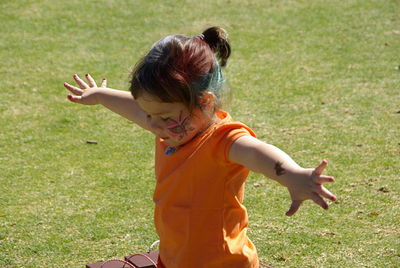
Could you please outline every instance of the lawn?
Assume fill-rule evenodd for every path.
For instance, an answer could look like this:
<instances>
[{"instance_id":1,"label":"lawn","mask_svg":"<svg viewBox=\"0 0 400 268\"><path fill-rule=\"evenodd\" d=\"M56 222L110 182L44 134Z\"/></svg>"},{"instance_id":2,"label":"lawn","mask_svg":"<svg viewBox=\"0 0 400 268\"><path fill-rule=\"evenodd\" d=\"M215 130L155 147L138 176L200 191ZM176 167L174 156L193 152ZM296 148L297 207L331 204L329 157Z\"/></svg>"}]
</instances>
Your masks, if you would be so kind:
<instances>
[{"instance_id":1,"label":"lawn","mask_svg":"<svg viewBox=\"0 0 400 268\"><path fill-rule=\"evenodd\" d=\"M335 176L336 182L327 187L339 197L326 212L307 201L294 217L285 217L284 212L289 208L290 200L286 190L273 181L253 173L247 181L245 202L250 218L249 235L257 248L262 261L275 267L398 267L400 262L400 186L398 182L400 166L400 0L298 0L266 1L213 0L198 1L106 0L92 1L64 0L1 0L0 5L0 185L0 267L83 267L87 263L109 258L120 258L131 253L144 251L157 238L153 223L153 137L132 124L99 106L86 107L68 102L62 85L66 81L72 83L72 75L90 73L98 80L107 76L111 88L127 89L130 69L155 41L168 34L197 35L208 26L219 25L229 31L233 52L225 72L234 99L225 106L234 118L242 121L254 129L260 139L280 147L304 167L314 167L323 159L329 160L327 174ZM88 144L87 140L94 140L98 144Z\"/></svg>"}]
</instances>

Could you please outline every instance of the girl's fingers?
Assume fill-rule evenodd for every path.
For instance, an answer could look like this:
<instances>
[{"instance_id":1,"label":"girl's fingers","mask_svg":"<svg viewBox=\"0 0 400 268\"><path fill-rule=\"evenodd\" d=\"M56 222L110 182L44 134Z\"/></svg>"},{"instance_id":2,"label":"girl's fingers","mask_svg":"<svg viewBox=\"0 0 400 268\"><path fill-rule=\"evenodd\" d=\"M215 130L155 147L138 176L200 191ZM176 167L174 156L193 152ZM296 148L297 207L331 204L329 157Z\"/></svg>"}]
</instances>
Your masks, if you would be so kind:
<instances>
[{"instance_id":1,"label":"girl's fingers","mask_svg":"<svg viewBox=\"0 0 400 268\"><path fill-rule=\"evenodd\" d=\"M69 84L65 82L64 85L65 89L66 88L72 93L76 95L80 95L79 96L83 94L83 90Z\"/></svg>"},{"instance_id":2,"label":"girl's fingers","mask_svg":"<svg viewBox=\"0 0 400 268\"><path fill-rule=\"evenodd\" d=\"M323 200L321 196L314 192L313 192L311 196L311 198L313 201L324 209L328 209L328 204Z\"/></svg>"},{"instance_id":3,"label":"girl's fingers","mask_svg":"<svg viewBox=\"0 0 400 268\"><path fill-rule=\"evenodd\" d=\"M335 195L330 192L330 191L325 188L325 187L322 186L318 188L315 193L324 197L331 200L332 201L336 201L336 199L337 199Z\"/></svg>"},{"instance_id":4,"label":"girl's fingers","mask_svg":"<svg viewBox=\"0 0 400 268\"><path fill-rule=\"evenodd\" d=\"M318 184L322 184L328 182L333 182L335 181L334 177L330 176L327 176L322 175L318 176L315 176L314 178L314 182Z\"/></svg>"},{"instance_id":5,"label":"girl's fingers","mask_svg":"<svg viewBox=\"0 0 400 268\"><path fill-rule=\"evenodd\" d=\"M90 74L87 74L85 75L90 87L97 87L97 85L95 81L91 76Z\"/></svg>"},{"instance_id":6,"label":"girl's fingers","mask_svg":"<svg viewBox=\"0 0 400 268\"><path fill-rule=\"evenodd\" d=\"M84 82L76 73L73 77L76 82L80 87L81 89L85 89L90 87L89 86L86 82Z\"/></svg>"},{"instance_id":7,"label":"girl's fingers","mask_svg":"<svg viewBox=\"0 0 400 268\"><path fill-rule=\"evenodd\" d=\"M300 206L302 202L302 201L297 200L293 200L289 209L286 213L287 216L291 216L296 213Z\"/></svg>"},{"instance_id":8,"label":"girl's fingers","mask_svg":"<svg viewBox=\"0 0 400 268\"><path fill-rule=\"evenodd\" d=\"M328 161L327 163L327 160L323 160L319 166L315 168L314 173L318 175L320 175L324 172L323 171L327 165Z\"/></svg>"},{"instance_id":9,"label":"girl's fingers","mask_svg":"<svg viewBox=\"0 0 400 268\"><path fill-rule=\"evenodd\" d=\"M80 103L80 100L83 98L80 96L76 96L69 94L67 95L69 96L67 96L70 101L73 102Z\"/></svg>"},{"instance_id":10,"label":"girl's fingers","mask_svg":"<svg viewBox=\"0 0 400 268\"><path fill-rule=\"evenodd\" d=\"M102 88L106 88L107 86L107 80L108 79L104 78L102 80L101 86Z\"/></svg>"}]
</instances>

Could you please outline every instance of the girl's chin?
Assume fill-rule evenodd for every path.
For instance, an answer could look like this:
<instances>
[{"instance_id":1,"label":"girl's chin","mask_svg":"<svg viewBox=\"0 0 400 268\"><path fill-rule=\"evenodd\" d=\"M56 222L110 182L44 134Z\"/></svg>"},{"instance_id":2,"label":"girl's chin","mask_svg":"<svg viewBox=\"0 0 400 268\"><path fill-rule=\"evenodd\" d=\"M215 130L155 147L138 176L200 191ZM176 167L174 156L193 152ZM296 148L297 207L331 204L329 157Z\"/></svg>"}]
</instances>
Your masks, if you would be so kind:
<instances>
[{"instance_id":1,"label":"girl's chin","mask_svg":"<svg viewBox=\"0 0 400 268\"><path fill-rule=\"evenodd\" d=\"M160 137L164 142L167 146L172 147L177 147L185 144L188 141L183 140L179 140L179 141L169 137Z\"/></svg>"},{"instance_id":2,"label":"girl's chin","mask_svg":"<svg viewBox=\"0 0 400 268\"><path fill-rule=\"evenodd\" d=\"M178 142L168 137L160 137L165 143L166 144L171 147L175 147L179 145Z\"/></svg>"}]
</instances>

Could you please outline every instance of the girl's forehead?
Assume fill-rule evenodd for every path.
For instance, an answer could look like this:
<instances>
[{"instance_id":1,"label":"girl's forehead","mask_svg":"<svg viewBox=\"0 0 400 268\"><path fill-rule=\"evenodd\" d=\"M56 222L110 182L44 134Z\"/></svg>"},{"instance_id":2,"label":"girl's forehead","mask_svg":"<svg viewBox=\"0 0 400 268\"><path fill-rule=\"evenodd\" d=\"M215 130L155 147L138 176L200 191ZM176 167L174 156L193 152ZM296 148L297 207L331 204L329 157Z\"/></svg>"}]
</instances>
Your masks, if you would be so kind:
<instances>
[{"instance_id":1,"label":"girl's forehead","mask_svg":"<svg viewBox=\"0 0 400 268\"><path fill-rule=\"evenodd\" d=\"M150 95L146 93L144 93L137 97L136 99L141 109L146 113L152 115L157 115L168 114L172 113L179 112L186 108L183 103L176 103L178 102L173 103L163 102L156 97Z\"/></svg>"}]
</instances>

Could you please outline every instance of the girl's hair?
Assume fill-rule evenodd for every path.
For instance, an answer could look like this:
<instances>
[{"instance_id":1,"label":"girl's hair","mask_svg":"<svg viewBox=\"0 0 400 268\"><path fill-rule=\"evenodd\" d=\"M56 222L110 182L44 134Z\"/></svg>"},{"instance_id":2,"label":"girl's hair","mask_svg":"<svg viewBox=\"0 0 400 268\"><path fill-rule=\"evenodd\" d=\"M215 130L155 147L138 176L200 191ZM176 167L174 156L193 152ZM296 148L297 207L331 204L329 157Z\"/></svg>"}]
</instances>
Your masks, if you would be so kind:
<instances>
[{"instance_id":1,"label":"girl's hair","mask_svg":"<svg viewBox=\"0 0 400 268\"><path fill-rule=\"evenodd\" d=\"M215 94L218 101L224 84L221 68L226 66L231 50L228 40L228 35L226 31L219 27L212 27L207 29L200 35L192 37L187 37L180 35L173 35L167 36L156 42L146 56L139 61L133 70L131 75L130 90L134 98L139 97L144 92L157 97L163 102L181 102L190 110L196 107L200 107L199 102L199 97L205 92L211 92Z\"/></svg>"}]
</instances>

